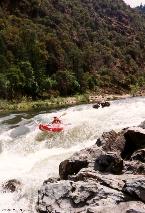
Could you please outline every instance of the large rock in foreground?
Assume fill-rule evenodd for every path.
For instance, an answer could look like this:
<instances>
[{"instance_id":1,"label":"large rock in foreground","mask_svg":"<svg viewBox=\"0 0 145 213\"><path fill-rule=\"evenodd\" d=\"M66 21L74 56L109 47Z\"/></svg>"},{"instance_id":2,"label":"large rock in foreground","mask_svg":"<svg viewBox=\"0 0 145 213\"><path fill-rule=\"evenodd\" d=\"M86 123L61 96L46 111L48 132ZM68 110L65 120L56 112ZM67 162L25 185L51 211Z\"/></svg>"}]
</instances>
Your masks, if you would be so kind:
<instances>
[{"instance_id":1,"label":"large rock in foreground","mask_svg":"<svg viewBox=\"0 0 145 213\"><path fill-rule=\"evenodd\" d=\"M118 191L109 187L101 185L98 181L91 179L86 180L88 181L76 181L78 182L66 180L68 181L66 181L62 180L58 182L52 183L45 183L41 189L39 193L39 197L38 202L39 212L49 212L53 213L58 212L63 213L67 213L74 212L72 213L88 212L88 207L100 206L104 206L110 204L110 205L114 205L121 202L130 200L130 197L126 194L120 191Z\"/></svg>"},{"instance_id":2,"label":"large rock in foreground","mask_svg":"<svg viewBox=\"0 0 145 213\"><path fill-rule=\"evenodd\" d=\"M125 129L118 133L114 131L102 134L102 137L97 140L96 144L91 147L76 153L71 157L60 164L59 169L60 179L53 178L45 181L39 192L39 196L36 208L39 213L98 213L124 213L122 212L131 213L145 213L145 177L143 176L145 173L145 159L144 155L145 151L145 130L140 127L134 127Z\"/></svg>"}]
</instances>

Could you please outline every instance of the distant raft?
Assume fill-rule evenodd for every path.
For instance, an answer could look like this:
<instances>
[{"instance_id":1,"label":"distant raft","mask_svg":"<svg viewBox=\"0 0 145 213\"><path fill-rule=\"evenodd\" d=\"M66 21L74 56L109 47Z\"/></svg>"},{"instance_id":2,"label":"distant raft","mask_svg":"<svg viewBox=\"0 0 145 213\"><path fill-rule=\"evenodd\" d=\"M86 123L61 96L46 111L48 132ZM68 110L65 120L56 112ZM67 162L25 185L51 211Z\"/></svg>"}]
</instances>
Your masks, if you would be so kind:
<instances>
[{"instance_id":1,"label":"distant raft","mask_svg":"<svg viewBox=\"0 0 145 213\"><path fill-rule=\"evenodd\" d=\"M64 125L62 124L39 124L39 128L41 131L50 132L60 132L64 130Z\"/></svg>"}]
</instances>

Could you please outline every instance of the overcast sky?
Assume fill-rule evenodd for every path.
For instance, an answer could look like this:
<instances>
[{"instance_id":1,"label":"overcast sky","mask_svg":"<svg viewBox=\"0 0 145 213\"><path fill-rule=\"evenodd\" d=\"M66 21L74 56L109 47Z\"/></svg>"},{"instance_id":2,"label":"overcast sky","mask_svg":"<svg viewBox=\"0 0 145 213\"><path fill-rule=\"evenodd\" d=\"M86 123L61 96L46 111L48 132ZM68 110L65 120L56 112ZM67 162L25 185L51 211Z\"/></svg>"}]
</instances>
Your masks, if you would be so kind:
<instances>
[{"instance_id":1,"label":"overcast sky","mask_svg":"<svg viewBox=\"0 0 145 213\"><path fill-rule=\"evenodd\" d=\"M132 7L138 6L142 3L144 6L145 4L145 0L124 0L126 3Z\"/></svg>"}]
</instances>

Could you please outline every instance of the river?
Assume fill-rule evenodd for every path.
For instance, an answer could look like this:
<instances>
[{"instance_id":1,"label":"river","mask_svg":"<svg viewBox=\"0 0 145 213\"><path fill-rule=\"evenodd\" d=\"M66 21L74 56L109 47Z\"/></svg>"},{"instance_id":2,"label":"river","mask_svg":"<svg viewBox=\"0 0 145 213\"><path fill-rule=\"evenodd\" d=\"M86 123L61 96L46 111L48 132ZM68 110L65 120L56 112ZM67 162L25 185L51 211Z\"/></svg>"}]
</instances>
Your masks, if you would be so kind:
<instances>
[{"instance_id":1,"label":"river","mask_svg":"<svg viewBox=\"0 0 145 213\"><path fill-rule=\"evenodd\" d=\"M125 127L138 125L145 120L145 97L138 97L136 98L132 98L112 101L110 107L94 109L91 104L85 105L81 105L55 111L34 113L14 113L0 116L0 213L7 213L5 212L18 213L22 212L29 213L35 213L35 204L37 200L37 192L43 181L50 177L58 176L58 171L59 163L73 154L73 153L91 145L95 143L96 139L105 131L114 130L118 131ZM59 116L63 115L61 118L65 126L64 132L47 134L40 131L35 121L49 123L54 115ZM2 186L7 180L16 179L21 182L21 189L14 193L6 192L3 190Z\"/></svg>"}]
</instances>

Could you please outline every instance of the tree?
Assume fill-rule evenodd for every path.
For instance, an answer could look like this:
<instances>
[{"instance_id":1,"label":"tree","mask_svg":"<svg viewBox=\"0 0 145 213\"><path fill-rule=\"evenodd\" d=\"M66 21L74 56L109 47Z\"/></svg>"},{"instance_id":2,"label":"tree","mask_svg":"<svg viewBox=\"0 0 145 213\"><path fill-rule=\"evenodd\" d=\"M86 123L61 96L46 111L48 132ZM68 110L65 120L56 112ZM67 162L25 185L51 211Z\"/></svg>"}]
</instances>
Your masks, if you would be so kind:
<instances>
[{"instance_id":1,"label":"tree","mask_svg":"<svg viewBox=\"0 0 145 213\"><path fill-rule=\"evenodd\" d=\"M15 99L14 98L16 99L20 97L18 96L22 94L23 83L24 79L25 78L20 69L20 68L14 65L10 67L6 76L8 81L8 91L9 95L7 96L11 99Z\"/></svg>"},{"instance_id":2,"label":"tree","mask_svg":"<svg viewBox=\"0 0 145 213\"><path fill-rule=\"evenodd\" d=\"M2 73L0 73L0 98L7 99L8 97L8 91L10 83L7 78L6 74Z\"/></svg>"},{"instance_id":3,"label":"tree","mask_svg":"<svg viewBox=\"0 0 145 213\"><path fill-rule=\"evenodd\" d=\"M60 71L56 73L53 77L56 81L57 83L56 88L57 86L57 88L63 96L71 95L77 93L77 91L79 91L80 86L77 80L76 79L75 75L70 71L68 70L64 70L66 71Z\"/></svg>"},{"instance_id":4,"label":"tree","mask_svg":"<svg viewBox=\"0 0 145 213\"><path fill-rule=\"evenodd\" d=\"M32 98L36 98L37 95L39 90L38 89L38 85L35 79L34 72L32 67L29 61L24 61L26 62L20 62L19 65L21 72L21 73L23 76L22 86L23 90L23 94L29 96L34 97Z\"/></svg>"}]
</instances>

